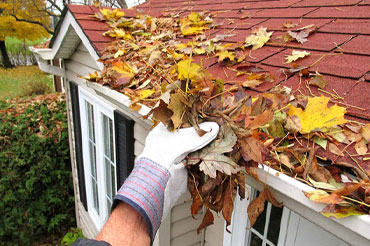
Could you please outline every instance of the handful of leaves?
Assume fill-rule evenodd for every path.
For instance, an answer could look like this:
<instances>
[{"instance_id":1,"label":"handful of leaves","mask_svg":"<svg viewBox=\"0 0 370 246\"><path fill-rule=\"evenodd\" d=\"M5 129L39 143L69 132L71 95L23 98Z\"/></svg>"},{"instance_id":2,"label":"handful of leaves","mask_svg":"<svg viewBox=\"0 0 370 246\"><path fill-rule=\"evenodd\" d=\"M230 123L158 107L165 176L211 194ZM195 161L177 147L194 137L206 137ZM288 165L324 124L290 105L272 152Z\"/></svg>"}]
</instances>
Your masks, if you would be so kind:
<instances>
[{"instance_id":1,"label":"handful of leaves","mask_svg":"<svg viewBox=\"0 0 370 246\"><path fill-rule=\"evenodd\" d=\"M370 126L355 122L348 122L344 117L346 109L337 105L328 106L332 99L324 96L316 97L296 95L288 88L278 87L253 97L248 89L264 83L269 83L275 79L268 71L244 61L244 57L238 54L247 47L260 48L268 41L272 33L265 28L259 28L246 38L246 43L241 45L217 44L228 36L226 34L208 40L203 33L214 25L212 18L202 13L192 13L188 16L179 20L167 17L158 18L142 15L132 18L126 18L122 13L103 10L96 17L106 21L113 29L107 33L118 40L107 46L100 59L105 66L101 74L95 73L85 77L89 80L106 85L131 97L131 110L138 110L143 105L153 108L147 116L151 115L154 125L161 122L171 131L184 127L194 126L200 136L205 133L198 127L202 121L215 121L221 126L218 138L203 149L189 155L186 159L189 176L188 185L193 201L190 214L195 215L204 208L205 213L198 231L213 223L213 211L222 214L229 226L236 192L244 200L246 174L258 179L255 171L259 163L266 165L316 188L314 192L305 193L307 197L313 201L328 204L322 213L326 216L344 217L355 214L369 213L370 195L369 169L364 169L360 161L366 161L367 147L370 140ZM245 76L246 80L237 82L226 82L216 77L200 63L195 62L196 56L215 55L220 65L226 67L238 64L236 69L228 69L235 73L234 77ZM266 200L277 206L281 205L275 199L266 186L257 198L248 206L248 215L252 225L262 211ZM309 74L309 85L325 88L325 81L320 74ZM198 34L192 41L183 43L175 38ZM299 54L287 61L292 61L303 56ZM354 151L358 154L354 158Z\"/></svg>"}]
</instances>

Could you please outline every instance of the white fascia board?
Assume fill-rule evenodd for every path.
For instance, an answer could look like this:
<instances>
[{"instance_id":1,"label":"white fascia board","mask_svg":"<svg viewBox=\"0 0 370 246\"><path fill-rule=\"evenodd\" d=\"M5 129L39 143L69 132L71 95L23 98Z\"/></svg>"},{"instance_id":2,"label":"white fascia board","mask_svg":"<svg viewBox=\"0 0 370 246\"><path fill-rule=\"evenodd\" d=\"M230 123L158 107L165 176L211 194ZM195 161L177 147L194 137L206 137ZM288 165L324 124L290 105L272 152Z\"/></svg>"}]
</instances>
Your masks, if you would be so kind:
<instances>
[{"instance_id":1,"label":"white fascia board","mask_svg":"<svg viewBox=\"0 0 370 246\"><path fill-rule=\"evenodd\" d=\"M370 245L370 215L354 216L340 219L332 218L327 218L320 214L320 211L326 206L325 204L315 203L307 198L302 191L311 191L316 189L264 165L260 165L257 169L257 174L260 181L272 188L277 199L290 209L296 212L302 216L326 230L332 234L352 245ZM263 189L262 185L253 178L248 175L247 180L248 184L260 190Z\"/></svg>"},{"instance_id":2,"label":"white fascia board","mask_svg":"<svg viewBox=\"0 0 370 246\"><path fill-rule=\"evenodd\" d=\"M135 112L129 109L131 102L130 98L125 95L106 86L96 83L87 81L86 83L87 87L88 87L92 89L99 95L103 97L107 100L112 102L112 103L116 105L118 104L123 106L119 108L119 109L123 110L126 114L136 121L140 121L141 122L148 127L152 125L151 121L151 117L150 117L146 120L142 118L149 113L151 109L145 105L141 105L141 107L139 111Z\"/></svg>"},{"instance_id":3,"label":"white fascia board","mask_svg":"<svg viewBox=\"0 0 370 246\"><path fill-rule=\"evenodd\" d=\"M31 48L31 51L37 54L45 60L51 60L60 57L56 57L59 50L63 45L63 41L67 38L68 30L71 25L82 42L89 52L89 53L96 62L100 70L102 70L104 66L99 60L98 62L99 56L84 33L74 17L70 11L67 11L60 28L58 33L51 48Z\"/></svg>"}]
</instances>

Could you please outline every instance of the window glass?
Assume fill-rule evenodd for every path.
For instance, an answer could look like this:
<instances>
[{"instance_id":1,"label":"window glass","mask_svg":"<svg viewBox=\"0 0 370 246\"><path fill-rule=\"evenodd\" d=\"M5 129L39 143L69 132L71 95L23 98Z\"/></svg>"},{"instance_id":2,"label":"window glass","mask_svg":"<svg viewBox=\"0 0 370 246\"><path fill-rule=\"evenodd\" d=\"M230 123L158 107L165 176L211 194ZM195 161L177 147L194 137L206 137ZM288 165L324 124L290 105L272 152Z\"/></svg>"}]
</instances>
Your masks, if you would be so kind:
<instances>
[{"instance_id":1,"label":"window glass","mask_svg":"<svg viewBox=\"0 0 370 246\"><path fill-rule=\"evenodd\" d=\"M263 241L261 241L263 240L259 238L256 234L252 233L250 241L250 244L248 245L253 246L262 246Z\"/></svg>"},{"instance_id":2,"label":"window glass","mask_svg":"<svg viewBox=\"0 0 370 246\"><path fill-rule=\"evenodd\" d=\"M115 182L116 175L116 171L114 159L114 153L113 130L113 122L110 118L103 114L102 115L103 130L104 146L104 163L105 167L106 195L106 201L109 212L112 204L113 198L116 192L116 186Z\"/></svg>"},{"instance_id":3,"label":"window glass","mask_svg":"<svg viewBox=\"0 0 370 246\"><path fill-rule=\"evenodd\" d=\"M272 243L277 244L278 242L279 235L280 231L280 225L283 211L283 207L279 208L272 205L271 207L271 211L269 225L268 230L267 237Z\"/></svg>"},{"instance_id":4,"label":"window glass","mask_svg":"<svg viewBox=\"0 0 370 246\"><path fill-rule=\"evenodd\" d=\"M90 175L92 190L93 207L99 215L99 198L97 180L96 158L96 153L95 132L94 113L94 109L93 105L86 101L85 100L86 112L87 116L88 138L88 148L90 159L90 168L91 172Z\"/></svg>"}]
</instances>

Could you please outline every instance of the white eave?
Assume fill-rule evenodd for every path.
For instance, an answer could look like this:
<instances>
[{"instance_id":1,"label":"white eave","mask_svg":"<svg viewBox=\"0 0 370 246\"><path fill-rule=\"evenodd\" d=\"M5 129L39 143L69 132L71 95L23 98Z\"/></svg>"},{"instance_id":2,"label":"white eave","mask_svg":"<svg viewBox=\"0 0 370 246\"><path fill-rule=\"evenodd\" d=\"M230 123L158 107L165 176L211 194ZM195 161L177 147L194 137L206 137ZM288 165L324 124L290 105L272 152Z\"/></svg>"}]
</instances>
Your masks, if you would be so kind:
<instances>
[{"instance_id":1,"label":"white eave","mask_svg":"<svg viewBox=\"0 0 370 246\"><path fill-rule=\"evenodd\" d=\"M89 53L94 60L97 61L97 66L101 69L105 66L100 62L98 62L99 56L98 54L72 14L68 9L66 13L62 20L62 22L57 33L56 33L51 48L38 48L30 47L30 49L35 55L37 59L40 69L45 72L55 75L64 76L64 72L59 71L58 67L54 67L48 63L49 60L58 59L69 59L81 41L89 52Z\"/></svg>"},{"instance_id":2,"label":"white eave","mask_svg":"<svg viewBox=\"0 0 370 246\"><path fill-rule=\"evenodd\" d=\"M315 224L351 245L356 245L361 246L366 245L370 245L370 215L355 216L339 219L331 218L327 218L320 214L325 205L312 202L304 195L303 191L312 191L314 188L266 166L260 165L257 171L259 180L267 184L279 202L283 202L284 206L294 211L298 214L309 220ZM123 94L111 89L111 88L95 83L87 82L88 87L92 88L99 95L104 96L117 102L126 107L129 107L130 103L130 99ZM130 112L131 116L138 118L142 118L142 116L147 114L150 110L147 106L142 106L141 110L137 112ZM262 190L263 186L253 178L249 176L247 178L247 183L258 190Z\"/></svg>"}]
</instances>

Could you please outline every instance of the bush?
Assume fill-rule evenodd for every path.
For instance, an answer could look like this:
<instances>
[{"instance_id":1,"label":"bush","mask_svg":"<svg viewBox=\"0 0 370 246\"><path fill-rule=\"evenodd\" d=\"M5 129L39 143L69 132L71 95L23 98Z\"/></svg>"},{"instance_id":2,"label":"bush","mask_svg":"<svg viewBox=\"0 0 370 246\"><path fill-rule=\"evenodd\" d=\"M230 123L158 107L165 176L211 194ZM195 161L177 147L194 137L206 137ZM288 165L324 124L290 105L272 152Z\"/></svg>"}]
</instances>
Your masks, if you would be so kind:
<instances>
[{"instance_id":1,"label":"bush","mask_svg":"<svg viewBox=\"0 0 370 246\"><path fill-rule=\"evenodd\" d=\"M19 96L24 97L24 96L26 97L38 95L42 95L46 94L51 93L52 89L50 88L48 84L42 81L38 80L39 81L32 81L26 84L22 88Z\"/></svg>"},{"instance_id":2,"label":"bush","mask_svg":"<svg viewBox=\"0 0 370 246\"><path fill-rule=\"evenodd\" d=\"M65 100L63 94L51 94L33 98L17 99L0 103L0 203L0 245L33 245L60 237L71 227L75 225L74 199L70 161Z\"/></svg>"}]
</instances>

